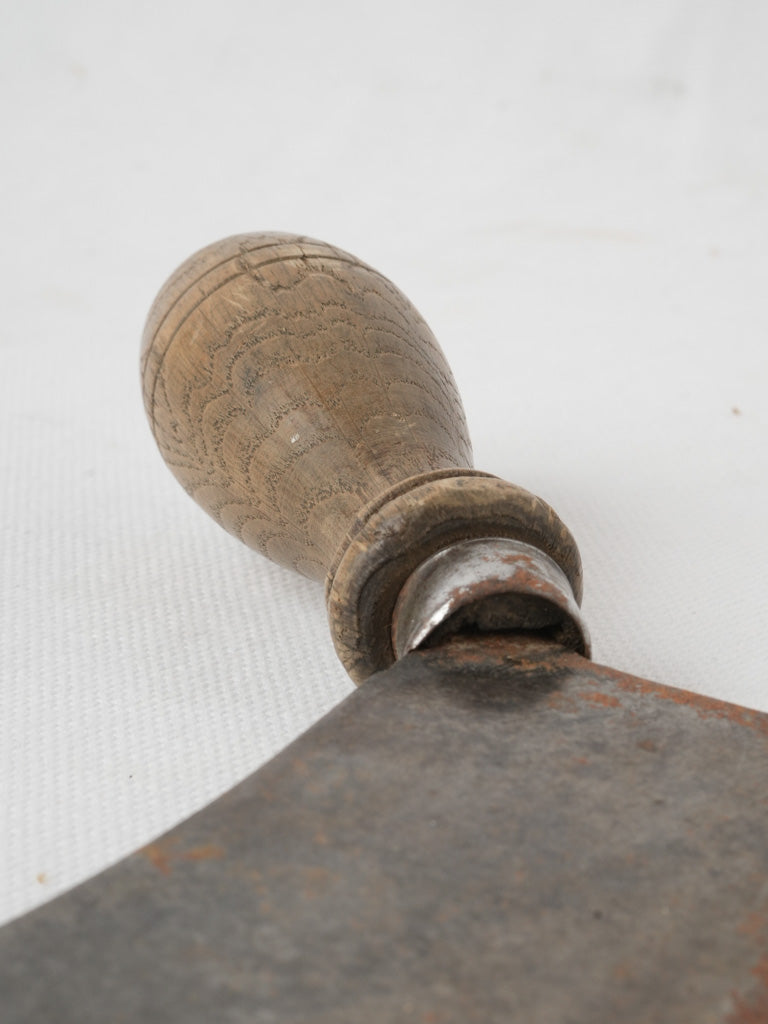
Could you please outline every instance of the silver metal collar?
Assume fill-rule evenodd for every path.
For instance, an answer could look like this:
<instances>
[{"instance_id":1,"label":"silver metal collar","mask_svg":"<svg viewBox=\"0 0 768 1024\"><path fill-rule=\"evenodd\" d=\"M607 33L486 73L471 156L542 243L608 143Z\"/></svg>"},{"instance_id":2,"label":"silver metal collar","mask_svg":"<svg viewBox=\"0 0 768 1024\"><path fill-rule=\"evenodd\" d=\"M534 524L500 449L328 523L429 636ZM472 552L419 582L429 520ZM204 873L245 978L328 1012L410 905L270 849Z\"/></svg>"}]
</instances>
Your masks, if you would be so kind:
<instances>
[{"instance_id":1,"label":"silver metal collar","mask_svg":"<svg viewBox=\"0 0 768 1024\"><path fill-rule=\"evenodd\" d=\"M392 639L397 659L427 642L431 645L460 631L496 632L519 631L540 633L579 653L589 656L590 643L587 629L567 578L557 564L541 550L523 542L506 538L485 538L459 542L431 556L410 575L400 592L393 616Z\"/></svg>"}]
</instances>

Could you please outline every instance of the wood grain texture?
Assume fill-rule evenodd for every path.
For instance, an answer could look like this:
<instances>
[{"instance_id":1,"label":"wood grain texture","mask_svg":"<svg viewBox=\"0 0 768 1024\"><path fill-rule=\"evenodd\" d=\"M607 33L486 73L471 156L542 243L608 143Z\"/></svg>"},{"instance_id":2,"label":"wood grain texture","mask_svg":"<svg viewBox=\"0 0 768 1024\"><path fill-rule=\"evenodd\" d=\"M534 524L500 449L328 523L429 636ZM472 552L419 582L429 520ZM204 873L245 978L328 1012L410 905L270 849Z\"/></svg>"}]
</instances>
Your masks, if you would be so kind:
<instances>
[{"instance_id":1,"label":"wood grain texture","mask_svg":"<svg viewBox=\"0 0 768 1024\"><path fill-rule=\"evenodd\" d=\"M228 531L273 560L316 579L326 578L332 632L340 657L357 681L393 661L387 616L409 571L443 545L470 536L514 536L539 545L560 563L580 594L580 565L573 539L551 510L527 492L474 471L466 422L457 389L442 351L416 309L389 280L348 253L316 240L285 234L250 234L230 237L199 251L175 272L160 291L147 320L142 347L142 380L145 406L162 456L188 493Z\"/></svg>"},{"instance_id":2,"label":"wood grain texture","mask_svg":"<svg viewBox=\"0 0 768 1024\"><path fill-rule=\"evenodd\" d=\"M389 281L348 254L327 245L292 236L246 235L223 240L192 257L164 286L151 311L144 336L143 375L145 403L162 456L188 492L231 533L274 560L315 578L324 578L349 525L363 506L406 476L471 465L471 452L461 404L450 371L425 322Z\"/></svg>"}]
</instances>

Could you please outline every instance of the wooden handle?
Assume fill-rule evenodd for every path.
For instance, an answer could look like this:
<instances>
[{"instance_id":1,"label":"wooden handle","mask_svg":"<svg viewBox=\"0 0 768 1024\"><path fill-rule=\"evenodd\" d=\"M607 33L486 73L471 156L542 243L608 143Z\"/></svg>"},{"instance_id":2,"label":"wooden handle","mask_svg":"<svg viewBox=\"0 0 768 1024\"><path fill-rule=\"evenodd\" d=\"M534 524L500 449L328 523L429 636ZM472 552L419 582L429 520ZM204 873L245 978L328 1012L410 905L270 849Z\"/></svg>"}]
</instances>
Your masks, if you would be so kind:
<instances>
[{"instance_id":1,"label":"wooden handle","mask_svg":"<svg viewBox=\"0 0 768 1024\"><path fill-rule=\"evenodd\" d=\"M387 279L351 255L321 242L286 234L250 234L227 238L196 253L163 286L150 312L143 338L142 376L145 405L161 454L183 486L224 528L271 559L316 579L326 578L331 629L341 659L357 682L393 662L390 635L391 612L406 577L427 557L453 541L479 536L509 536L535 544L561 564L578 597L581 584L579 555L573 539L551 509L529 493L474 470L465 418L452 374L429 328L408 300Z\"/></svg>"}]
</instances>

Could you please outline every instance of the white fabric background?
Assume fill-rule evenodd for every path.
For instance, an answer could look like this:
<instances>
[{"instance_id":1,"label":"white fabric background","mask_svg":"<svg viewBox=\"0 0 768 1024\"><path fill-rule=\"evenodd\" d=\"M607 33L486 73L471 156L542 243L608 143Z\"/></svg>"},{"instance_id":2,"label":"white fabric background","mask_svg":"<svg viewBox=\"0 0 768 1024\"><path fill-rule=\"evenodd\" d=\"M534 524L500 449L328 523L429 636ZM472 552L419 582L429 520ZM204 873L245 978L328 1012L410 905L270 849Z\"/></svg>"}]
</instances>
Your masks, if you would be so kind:
<instances>
[{"instance_id":1,"label":"white fabric background","mask_svg":"<svg viewBox=\"0 0 768 1024\"><path fill-rule=\"evenodd\" d=\"M234 231L280 229L311 234L351 250L395 280L426 316L450 358L465 399L478 465L539 493L559 510L581 544L596 659L629 671L767 710L766 633L768 116L768 6L761 0L546 0L542 2L306 2L132 3L32 0L5 6L0 44L2 131L1 500L0 919L23 912L146 842L250 772L351 690L327 640L321 589L264 562L223 533L190 502L161 463L143 418L136 358L143 318L165 275L196 248Z\"/></svg>"}]
</instances>

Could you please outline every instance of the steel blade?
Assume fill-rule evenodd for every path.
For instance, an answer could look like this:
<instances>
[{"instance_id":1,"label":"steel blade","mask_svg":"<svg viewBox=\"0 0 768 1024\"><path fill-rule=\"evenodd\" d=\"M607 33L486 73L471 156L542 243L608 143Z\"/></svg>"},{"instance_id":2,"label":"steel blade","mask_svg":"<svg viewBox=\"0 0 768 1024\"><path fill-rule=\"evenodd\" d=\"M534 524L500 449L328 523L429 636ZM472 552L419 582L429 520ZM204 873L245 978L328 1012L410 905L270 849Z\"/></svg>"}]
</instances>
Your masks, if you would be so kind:
<instances>
[{"instance_id":1,"label":"steel blade","mask_svg":"<svg viewBox=\"0 0 768 1024\"><path fill-rule=\"evenodd\" d=\"M601 668L544 640L456 638L439 649L417 652L373 678L262 770L181 826L96 878L0 932L0 985L4 1021L111 1022L295 1024L525 1022L754 1022L768 1020L768 716Z\"/></svg>"}]
</instances>

